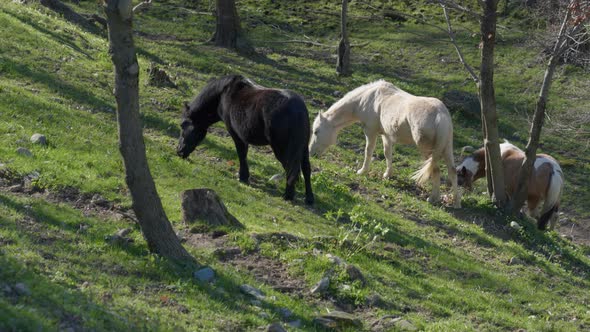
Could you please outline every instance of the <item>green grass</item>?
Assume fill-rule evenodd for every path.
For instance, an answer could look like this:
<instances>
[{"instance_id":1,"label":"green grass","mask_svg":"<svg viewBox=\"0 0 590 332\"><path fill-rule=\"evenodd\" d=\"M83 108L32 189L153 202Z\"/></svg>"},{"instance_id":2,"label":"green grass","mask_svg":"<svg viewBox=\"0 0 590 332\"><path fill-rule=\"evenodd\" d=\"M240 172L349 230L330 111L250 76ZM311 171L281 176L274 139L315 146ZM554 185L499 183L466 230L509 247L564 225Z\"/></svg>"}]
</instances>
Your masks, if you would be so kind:
<instances>
[{"instance_id":1,"label":"green grass","mask_svg":"<svg viewBox=\"0 0 590 332\"><path fill-rule=\"evenodd\" d=\"M554 232L540 233L530 221L499 216L483 194L483 184L464 196L463 210L425 203L427 190L417 188L410 178L421 162L414 147L396 146L393 179L381 180L385 166L380 149L368 177L357 177L365 141L359 125L347 129L321 159L312 159L315 207L305 207L300 182L294 204L280 199L285 186L266 181L282 169L267 148L252 148L249 155L252 185L237 182L237 154L220 123L187 161L175 156L181 102L192 99L209 78L237 71L264 85L289 88L303 95L313 114L335 102L334 91L343 92L382 77L415 94L442 97L449 89L475 94L475 87L458 61L443 32L413 20L402 23L366 18L391 5L378 1L350 3L352 44L369 44L353 48L353 76L344 79L335 75L335 48L338 38L338 17L325 12L338 13L338 2L242 1L238 4L244 30L260 54L247 56L212 47L206 43L214 26L213 16L191 13L207 11L207 2L156 1L151 9L135 17L136 43L140 66L140 101L148 159L167 214L177 229L182 229L179 193L188 188L212 187L247 229L228 233L228 244L287 266L290 277L306 286L301 296L275 291L245 268L216 260L211 248L187 247L200 263L216 269L216 282L207 286L193 279L192 271L173 266L148 253L138 226L112 214L81 211L40 194L31 197L0 190L0 330L248 330L280 320L279 308L289 308L302 323L301 330L314 330L313 317L335 307L330 298L307 295L307 291L332 268L330 292L335 303L354 308L368 330L375 319L387 315L401 316L422 330L584 330L590 327L589 294L590 248L567 241ZM18 178L37 171L36 187L54 192L73 187L85 194L100 194L124 209L131 207L117 144L112 66L104 33L87 32L40 6L0 3L0 23L7 38L0 38L0 173ZM587 138L588 124L575 125L575 112L587 109L588 72L567 66L558 72L550 99L550 115L541 150L554 156L563 164L567 183L562 205L569 218L583 222L589 220L588 153L581 140ZM517 12L501 21L508 29L501 29L497 53L496 83L502 135L523 146L528 130L526 115L530 116L544 68L523 32L527 27ZM479 121L454 111L456 156L463 145L480 146ZM478 64L477 26L462 16L455 21L459 42L472 66ZM151 61L166 69L180 88L176 89L149 87L145 70ZM397 8L444 27L439 7L400 3ZM359 267L367 279L367 285L351 280L342 266L334 266L325 255L329 253ZM285 231L302 238L296 242L265 240L257 245L250 235ZM109 244L104 238L125 227L132 228L133 243L122 247ZM237 289L244 282L260 288L269 296L260 304L254 304ZM48 136L48 147L32 145L28 138L37 131ZM82 2L76 11L102 13L95 2ZM322 47L276 41L307 39L335 47ZM368 308L366 299L378 293L385 304ZM33 158L16 154L18 146L32 150ZM19 295L14 285L24 283L31 294ZM525 227L518 232L507 225L514 220ZM521 264L508 264L515 256Z\"/></svg>"}]
</instances>

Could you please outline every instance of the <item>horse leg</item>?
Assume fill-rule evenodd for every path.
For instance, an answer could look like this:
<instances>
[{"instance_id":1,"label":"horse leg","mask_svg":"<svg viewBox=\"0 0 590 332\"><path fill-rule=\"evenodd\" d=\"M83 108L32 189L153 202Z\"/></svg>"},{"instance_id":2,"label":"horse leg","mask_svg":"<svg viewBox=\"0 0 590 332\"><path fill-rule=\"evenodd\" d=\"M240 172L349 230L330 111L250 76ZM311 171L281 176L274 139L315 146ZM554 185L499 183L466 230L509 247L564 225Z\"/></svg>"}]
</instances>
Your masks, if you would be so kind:
<instances>
[{"instance_id":1,"label":"horse leg","mask_svg":"<svg viewBox=\"0 0 590 332\"><path fill-rule=\"evenodd\" d=\"M439 202L440 198L440 170L438 164L438 160L433 160L433 168L431 177L432 185L432 191L430 197L426 200L431 203L435 203Z\"/></svg>"},{"instance_id":2,"label":"horse leg","mask_svg":"<svg viewBox=\"0 0 590 332\"><path fill-rule=\"evenodd\" d=\"M376 134L370 131L369 129L365 128L364 130L366 138L365 156L362 168L357 171L357 175L358 173L360 175L365 174L369 171L371 160L374 150L376 142Z\"/></svg>"},{"instance_id":3,"label":"horse leg","mask_svg":"<svg viewBox=\"0 0 590 332\"><path fill-rule=\"evenodd\" d=\"M392 158L393 146L393 142L390 138L385 135L382 135L382 139L384 151L384 155L386 160L386 170L384 174L383 173L383 178L385 179L389 178L392 174Z\"/></svg>"},{"instance_id":4,"label":"horse leg","mask_svg":"<svg viewBox=\"0 0 590 332\"><path fill-rule=\"evenodd\" d=\"M239 160L240 165L239 166L239 178L240 182L247 183L249 182L249 169L247 161L248 144L244 142L232 131L229 132L231 136L234 141Z\"/></svg>"},{"instance_id":5,"label":"horse leg","mask_svg":"<svg viewBox=\"0 0 590 332\"><path fill-rule=\"evenodd\" d=\"M311 167L309 157L309 151L307 146L305 146L303 156L301 163L301 168L303 175L305 183L306 196L305 201L306 204L311 205L314 203L314 196L312 190L310 177L311 173Z\"/></svg>"},{"instance_id":6,"label":"horse leg","mask_svg":"<svg viewBox=\"0 0 590 332\"><path fill-rule=\"evenodd\" d=\"M458 189L457 174L456 169L454 163L454 159L453 152L451 147L447 146L445 150L444 159L445 157L445 163L447 167L449 179L452 185L453 199L453 208L461 208L461 195Z\"/></svg>"}]
</instances>

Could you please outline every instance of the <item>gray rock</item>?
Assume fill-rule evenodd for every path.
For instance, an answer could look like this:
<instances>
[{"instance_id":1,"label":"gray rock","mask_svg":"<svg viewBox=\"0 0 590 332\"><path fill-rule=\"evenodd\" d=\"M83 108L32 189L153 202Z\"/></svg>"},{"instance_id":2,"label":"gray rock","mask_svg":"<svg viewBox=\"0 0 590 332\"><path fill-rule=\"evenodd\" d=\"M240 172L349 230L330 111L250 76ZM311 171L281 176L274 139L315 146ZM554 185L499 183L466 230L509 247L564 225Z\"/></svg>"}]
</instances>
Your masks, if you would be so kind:
<instances>
[{"instance_id":1,"label":"gray rock","mask_svg":"<svg viewBox=\"0 0 590 332\"><path fill-rule=\"evenodd\" d=\"M287 331L279 322L275 322L267 326L266 331L269 332L287 332Z\"/></svg>"},{"instance_id":2,"label":"gray rock","mask_svg":"<svg viewBox=\"0 0 590 332\"><path fill-rule=\"evenodd\" d=\"M17 283L13 287L17 294L23 296L30 296L31 294L31 292L27 286L23 283Z\"/></svg>"},{"instance_id":3,"label":"gray rock","mask_svg":"<svg viewBox=\"0 0 590 332\"><path fill-rule=\"evenodd\" d=\"M292 311L287 308L279 308L277 311L279 315L282 319L287 319L293 315Z\"/></svg>"},{"instance_id":4,"label":"gray rock","mask_svg":"<svg viewBox=\"0 0 590 332\"><path fill-rule=\"evenodd\" d=\"M353 265L347 265L346 270L347 273L351 281L360 281L362 285L366 285L366 280L360 269Z\"/></svg>"},{"instance_id":5,"label":"gray rock","mask_svg":"<svg viewBox=\"0 0 590 332\"><path fill-rule=\"evenodd\" d=\"M23 147L20 147L16 149L16 153L17 153L26 157L32 157L33 155L31 151Z\"/></svg>"},{"instance_id":6,"label":"gray rock","mask_svg":"<svg viewBox=\"0 0 590 332\"><path fill-rule=\"evenodd\" d=\"M47 146L47 140L45 135L37 133L36 133L32 135L30 139L31 143L45 146L46 144Z\"/></svg>"},{"instance_id":7,"label":"gray rock","mask_svg":"<svg viewBox=\"0 0 590 332\"><path fill-rule=\"evenodd\" d=\"M124 237L131 233L132 231L132 229L130 228L119 229L115 234L117 236Z\"/></svg>"},{"instance_id":8,"label":"gray rock","mask_svg":"<svg viewBox=\"0 0 590 332\"><path fill-rule=\"evenodd\" d=\"M244 284L240 286L240 291L245 294L253 297L256 299L260 300L264 300L265 299L265 295L262 291L251 286L247 284Z\"/></svg>"},{"instance_id":9,"label":"gray rock","mask_svg":"<svg viewBox=\"0 0 590 332\"><path fill-rule=\"evenodd\" d=\"M332 329L348 327L354 326L355 327L361 327L362 323L360 319L356 318L354 315L341 311L333 311L315 318L314 318L313 322L325 328Z\"/></svg>"},{"instance_id":10,"label":"gray rock","mask_svg":"<svg viewBox=\"0 0 590 332\"><path fill-rule=\"evenodd\" d=\"M302 323L300 319L296 319L298 320L291 321L287 323L290 327L296 328L300 328L302 325Z\"/></svg>"},{"instance_id":11,"label":"gray rock","mask_svg":"<svg viewBox=\"0 0 590 332\"><path fill-rule=\"evenodd\" d=\"M202 188L204 189L194 189L183 191L181 194L183 221L187 224L191 224L197 221L203 222L210 226L219 226L223 225L232 227L243 228L243 225L232 215L228 212L225 206L214 190Z\"/></svg>"},{"instance_id":12,"label":"gray rock","mask_svg":"<svg viewBox=\"0 0 590 332\"><path fill-rule=\"evenodd\" d=\"M321 293L325 292L328 288L330 283L330 281L328 277L323 277L310 291L311 294Z\"/></svg>"},{"instance_id":13,"label":"gray rock","mask_svg":"<svg viewBox=\"0 0 590 332\"><path fill-rule=\"evenodd\" d=\"M396 321L394 325L399 329L403 331L414 331L418 330L412 323L407 320L403 319Z\"/></svg>"},{"instance_id":14,"label":"gray rock","mask_svg":"<svg viewBox=\"0 0 590 332\"><path fill-rule=\"evenodd\" d=\"M10 192L22 192L23 190L23 186L21 184L18 184L11 186L7 188Z\"/></svg>"},{"instance_id":15,"label":"gray rock","mask_svg":"<svg viewBox=\"0 0 590 332\"><path fill-rule=\"evenodd\" d=\"M215 274L214 270L209 267L206 267L194 272L194 278L195 278L201 282L210 282L214 279L215 275Z\"/></svg>"},{"instance_id":16,"label":"gray rock","mask_svg":"<svg viewBox=\"0 0 590 332\"><path fill-rule=\"evenodd\" d=\"M332 263L336 265L340 265L345 264L344 260L339 257L335 255L330 254L326 254L326 256L330 261Z\"/></svg>"}]
</instances>

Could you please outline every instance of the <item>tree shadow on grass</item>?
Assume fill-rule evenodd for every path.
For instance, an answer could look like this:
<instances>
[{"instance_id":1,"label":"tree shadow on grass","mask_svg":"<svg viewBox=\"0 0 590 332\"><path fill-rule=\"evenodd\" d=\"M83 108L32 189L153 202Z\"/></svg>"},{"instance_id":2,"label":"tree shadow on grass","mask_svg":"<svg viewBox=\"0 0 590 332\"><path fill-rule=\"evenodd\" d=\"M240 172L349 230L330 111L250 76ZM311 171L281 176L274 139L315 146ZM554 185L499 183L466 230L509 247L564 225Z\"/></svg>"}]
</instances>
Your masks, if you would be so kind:
<instances>
[{"instance_id":1,"label":"tree shadow on grass","mask_svg":"<svg viewBox=\"0 0 590 332\"><path fill-rule=\"evenodd\" d=\"M61 35L53 31L51 31L31 20L14 12L6 12L11 16L15 18L25 25L30 26L42 34L46 35L52 39L56 42L60 44L66 45L75 51L89 59L93 59L90 53L80 48L79 46L72 42L72 39L65 38ZM83 38L82 35L78 35L79 38Z\"/></svg>"},{"instance_id":2,"label":"tree shadow on grass","mask_svg":"<svg viewBox=\"0 0 590 332\"><path fill-rule=\"evenodd\" d=\"M257 317L260 307L278 314L281 308L276 304L270 295L260 300L260 304L253 305L249 296L240 294L240 284L238 276L217 271L214 284L201 283L193 279L194 267L178 265L172 262L157 258L152 260L142 244L133 249L113 247L113 255L121 255L118 250L135 256L134 260L146 261L145 265L139 264L129 266L124 263L113 263L100 257L94 260L86 257L85 248L96 246L97 234L92 235L96 222L83 217L72 209L57 207L59 216L52 214L50 205L46 211L42 208L49 204L40 201L22 202L0 193L0 203L8 209L22 214L31 216L34 227L22 227L23 220L15 222L0 216L0 224L5 229L18 229L18 238L2 238L6 243L23 247L32 246L30 250L39 252L42 266L47 266L47 270L33 271L17 262L16 258L0 253L0 263L4 267L0 272L7 271L9 275L0 279L13 283L24 282L30 287L33 301L26 297L13 296L7 300L22 305L23 311L16 309L5 314L15 319L8 320L9 327L26 330L37 324L45 329L53 329L51 319L60 323L59 329L69 327L64 320L73 320L75 329L86 329L85 324L103 324L106 330L148 329L159 330L163 328L157 320L129 319L133 317L142 317L130 309L117 309L117 314L111 313L108 303L115 300L117 289L109 285L102 293L103 304L98 303L84 293L93 293L95 281L100 286L100 275L107 277L111 275L121 283L126 279L136 287L148 287L160 305L174 307L182 313L188 314L194 308L189 308L175 300L174 293L182 291L170 287L178 285L180 279L187 291L194 290L208 297L220 308L243 315L247 313ZM44 273L57 273L62 272L50 262L57 258L60 264L67 264L68 268L79 272L80 284L91 270L98 275L91 278L92 283L87 286L89 292L80 291L86 286L73 286L69 288L45 277ZM74 232L78 223L86 223L90 225L89 230L81 234ZM304 325L309 326L313 324L309 319L295 314L292 319L300 319ZM41 315L27 317L31 307ZM36 240L41 235L53 240L42 242ZM232 319L230 323L239 326L245 323ZM146 301L150 301L150 294L145 295L145 288L142 293ZM138 285L136 278L149 281ZM90 317L101 317L100 322L94 322ZM14 275L9 271L20 271ZM2 296L0 296L0 307L2 307ZM123 254L120 261L126 261ZM59 251L50 250L59 247ZM71 310L72 306L80 310ZM66 230L65 234L60 230Z\"/></svg>"}]
</instances>

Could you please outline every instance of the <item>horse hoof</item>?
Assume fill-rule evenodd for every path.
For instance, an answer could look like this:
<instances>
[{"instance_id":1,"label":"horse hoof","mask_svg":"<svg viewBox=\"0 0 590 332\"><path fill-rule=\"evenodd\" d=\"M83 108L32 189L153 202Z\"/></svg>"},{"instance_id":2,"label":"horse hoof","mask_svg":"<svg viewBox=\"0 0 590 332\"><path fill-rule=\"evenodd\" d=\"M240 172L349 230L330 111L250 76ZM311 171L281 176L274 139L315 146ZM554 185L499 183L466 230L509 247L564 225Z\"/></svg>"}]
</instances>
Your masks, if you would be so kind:
<instances>
[{"instance_id":1,"label":"horse hoof","mask_svg":"<svg viewBox=\"0 0 590 332\"><path fill-rule=\"evenodd\" d=\"M367 170L363 169L359 169L357 172L358 175L363 175L367 173Z\"/></svg>"},{"instance_id":2,"label":"horse hoof","mask_svg":"<svg viewBox=\"0 0 590 332\"><path fill-rule=\"evenodd\" d=\"M315 201L313 196L311 197L306 197L305 202L306 205L313 205Z\"/></svg>"},{"instance_id":3,"label":"horse hoof","mask_svg":"<svg viewBox=\"0 0 590 332\"><path fill-rule=\"evenodd\" d=\"M383 174L383 179L387 179L391 177L391 174L387 172Z\"/></svg>"}]
</instances>

